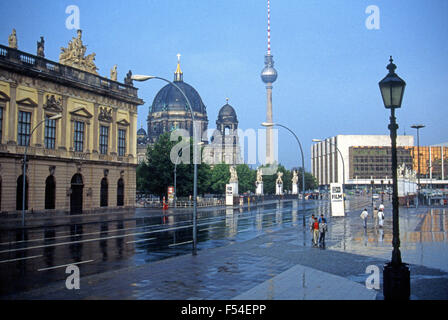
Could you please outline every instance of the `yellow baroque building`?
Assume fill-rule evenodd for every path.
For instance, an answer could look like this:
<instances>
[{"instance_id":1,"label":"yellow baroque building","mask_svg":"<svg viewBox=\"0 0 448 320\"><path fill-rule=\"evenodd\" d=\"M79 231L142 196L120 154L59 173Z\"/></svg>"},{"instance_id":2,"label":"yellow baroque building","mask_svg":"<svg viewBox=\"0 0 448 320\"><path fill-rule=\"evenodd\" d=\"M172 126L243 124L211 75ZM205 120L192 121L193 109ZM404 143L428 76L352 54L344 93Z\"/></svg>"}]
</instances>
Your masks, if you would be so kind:
<instances>
[{"instance_id":1,"label":"yellow baroque building","mask_svg":"<svg viewBox=\"0 0 448 320\"><path fill-rule=\"evenodd\" d=\"M0 211L7 214L21 212L23 197L23 173L24 155L26 151L25 207L27 214L42 211L76 214L103 210L105 208L133 207L135 203L137 154L136 145L137 106L144 104L137 94L137 88L133 87L129 72L124 83L116 82L116 75L110 79L100 76L95 72L79 68L86 59L82 50L82 57L75 57L78 65L74 66L65 58L59 63L45 59L42 51L35 56L12 47L0 45ZM76 45L83 47L79 30L78 36L63 53L69 56L68 51L76 52ZM61 115L60 119L50 119L56 115Z\"/></svg>"}]
</instances>

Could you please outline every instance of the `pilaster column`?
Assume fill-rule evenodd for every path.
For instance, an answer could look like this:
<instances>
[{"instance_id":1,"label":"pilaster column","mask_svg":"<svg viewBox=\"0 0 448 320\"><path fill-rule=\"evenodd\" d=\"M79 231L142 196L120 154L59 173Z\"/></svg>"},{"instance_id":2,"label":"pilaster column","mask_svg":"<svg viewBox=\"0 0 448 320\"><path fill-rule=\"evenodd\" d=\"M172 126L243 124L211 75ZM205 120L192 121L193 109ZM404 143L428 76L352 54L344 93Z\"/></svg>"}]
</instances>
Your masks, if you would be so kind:
<instances>
[{"instance_id":1,"label":"pilaster column","mask_svg":"<svg viewBox=\"0 0 448 320\"><path fill-rule=\"evenodd\" d=\"M116 107L112 107L113 111L112 112L112 121L111 125L112 137L111 150L110 154L115 156L118 154L117 149L117 112L118 108Z\"/></svg>"},{"instance_id":2,"label":"pilaster column","mask_svg":"<svg viewBox=\"0 0 448 320\"><path fill-rule=\"evenodd\" d=\"M98 122L99 105L98 103L94 103L94 107L93 124L93 146L92 153L98 153L99 139L99 127Z\"/></svg>"},{"instance_id":3,"label":"pilaster column","mask_svg":"<svg viewBox=\"0 0 448 320\"><path fill-rule=\"evenodd\" d=\"M39 89L37 92L38 94L38 103L36 120L36 124L43 120L45 115L44 114L43 109L44 91ZM39 127L41 128L37 128L36 136L35 141L35 146L38 147L42 147L44 144L44 140L43 142L44 137L45 123L44 123Z\"/></svg>"},{"instance_id":4,"label":"pilaster column","mask_svg":"<svg viewBox=\"0 0 448 320\"><path fill-rule=\"evenodd\" d=\"M7 144L17 145L16 129L17 109L16 99L17 83L15 82L11 82L10 85L10 93L9 110L8 115L9 113L8 131L8 133Z\"/></svg>"},{"instance_id":5,"label":"pilaster column","mask_svg":"<svg viewBox=\"0 0 448 320\"><path fill-rule=\"evenodd\" d=\"M67 144L67 133L68 131L68 135L71 139L70 129L71 131L72 126L67 124L69 124L68 113L67 108L68 110L68 96L66 95L62 95L62 117L60 123L60 130L59 128L60 134L59 149L62 150L67 151L68 148L70 144L70 141L68 145Z\"/></svg>"},{"instance_id":6,"label":"pilaster column","mask_svg":"<svg viewBox=\"0 0 448 320\"><path fill-rule=\"evenodd\" d=\"M129 154L131 154L135 159L136 157L136 149L135 151L136 145L136 138L135 140L136 134L136 129L135 131L136 123L136 113L132 111L130 111L129 114L130 121L129 128L129 144L128 142L129 148Z\"/></svg>"}]
</instances>

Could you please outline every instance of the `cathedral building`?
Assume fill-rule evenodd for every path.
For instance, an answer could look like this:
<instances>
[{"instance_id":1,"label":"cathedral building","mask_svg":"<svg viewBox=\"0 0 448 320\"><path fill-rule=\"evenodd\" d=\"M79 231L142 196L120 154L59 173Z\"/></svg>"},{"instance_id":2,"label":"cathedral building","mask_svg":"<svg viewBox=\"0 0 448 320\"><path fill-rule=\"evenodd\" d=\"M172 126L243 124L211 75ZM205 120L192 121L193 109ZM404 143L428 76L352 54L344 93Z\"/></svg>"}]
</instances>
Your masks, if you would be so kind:
<instances>
[{"instance_id":1,"label":"cathedral building","mask_svg":"<svg viewBox=\"0 0 448 320\"><path fill-rule=\"evenodd\" d=\"M142 128L137 131L137 157L139 163L145 160L147 147L155 143L161 134L179 129L185 129L191 137L193 134L193 124L190 110L184 97L178 89L171 84L167 84L157 93L149 110L147 120L147 132ZM237 133L238 125L237 115L233 107L229 105L227 99L227 103L220 109L216 123L216 129L210 138L211 145L208 141L203 141L207 148L208 152L204 155L207 162L211 164L222 163L235 164L240 163L240 152ZM187 96L193 110L195 120L200 127L201 139L205 139L204 132L208 131L208 123L207 110L198 92L190 85L183 81L183 73L181 70L179 56L178 54L178 62L174 77L173 83L179 87Z\"/></svg>"},{"instance_id":2,"label":"cathedral building","mask_svg":"<svg viewBox=\"0 0 448 320\"><path fill-rule=\"evenodd\" d=\"M95 62L95 53L86 55L86 47L82 41L82 33L79 29L76 35L60 53L59 63L45 58L43 36L37 44L37 55L18 50L15 31L10 35L8 46L0 45L0 211L10 213L21 212L23 198L27 215L37 211L62 212L73 214L96 211L101 208L118 208L135 206L137 153L136 148L137 107L143 103L131 81L131 72L128 73L123 83L117 81L116 65L111 69L110 78L99 76ZM27 161L24 167L25 153Z\"/></svg>"}]
</instances>

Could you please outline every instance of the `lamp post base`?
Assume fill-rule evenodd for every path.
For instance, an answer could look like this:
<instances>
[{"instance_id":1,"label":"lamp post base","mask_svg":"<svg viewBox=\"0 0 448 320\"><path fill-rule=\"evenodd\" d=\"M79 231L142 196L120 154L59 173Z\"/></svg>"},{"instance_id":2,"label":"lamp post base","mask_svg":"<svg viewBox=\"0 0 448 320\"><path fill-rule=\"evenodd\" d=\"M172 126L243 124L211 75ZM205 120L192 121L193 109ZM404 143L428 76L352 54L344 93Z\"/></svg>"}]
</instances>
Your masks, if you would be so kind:
<instances>
[{"instance_id":1,"label":"lamp post base","mask_svg":"<svg viewBox=\"0 0 448 320\"><path fill-rule=\"evenodd\" d=\"M393 266L391 262L385 264L383 270L383 294L385 300L409 300L410 296L410 270L407 263L402 263L397 266Z\"/></svg>"}]
</instances>

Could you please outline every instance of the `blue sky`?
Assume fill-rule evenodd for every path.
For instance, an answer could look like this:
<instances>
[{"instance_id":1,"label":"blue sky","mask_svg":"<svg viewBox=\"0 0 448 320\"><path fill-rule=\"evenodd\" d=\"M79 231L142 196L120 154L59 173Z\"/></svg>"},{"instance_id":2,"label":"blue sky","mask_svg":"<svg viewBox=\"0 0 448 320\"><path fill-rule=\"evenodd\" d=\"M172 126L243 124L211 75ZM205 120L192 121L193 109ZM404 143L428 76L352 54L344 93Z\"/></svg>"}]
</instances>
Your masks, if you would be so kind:
<instances>
[{"instance_id":1,"label":"blue sky","mask_svg":"<svg viewBox=\"0 0 448 320\"><path fill-rule=\"evenodd\" d=\"M448 117L447 105L448 97L448 1L444 0L289 0L271 0L271 42L278 78L274 84L273 97L274 121L287 126L296 132L304 148L306 169L310 170L310 150L312 138L324 138L340 134L388 134L389 112L383 107L377 83L386 75L389 56L393 55L398 75L407 82L403 105L397 113L400 134L416 134L409 126L414 123L422 123L427 126L419 132L421 145L435 144L448 141L446 125ZM260 77L266 51L266 0L223 1L211 0L55 1L17 1L1 2L0 42L5 45L12 28L17 29L19 50L35 53L37 40L44 35L46 57L57 62L61 48L77 33L65 27L67 5L77 5L80 10L80 25L88 53L95 52L100 75L108 77L113 64L118 64L118 80L122 81L129 69L135 74L151 74L172 79L179 52L185 81L197 89L207 107L210 128L214 128L218 112L228 97L238 114L240 129L258 128L265 119L266 100L265 89ZM279 161L288 167L295 166L301 161L295 140L287 131L279 130ZM149 106L163 83L155 80L143 83L135 83L145 104L139 110L138 127L145 122ZM380 30L368 30L364 24L369 15L365 11L369 5L376 5L380 10Z\"/></svg>"}]
</instances>

